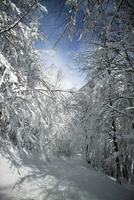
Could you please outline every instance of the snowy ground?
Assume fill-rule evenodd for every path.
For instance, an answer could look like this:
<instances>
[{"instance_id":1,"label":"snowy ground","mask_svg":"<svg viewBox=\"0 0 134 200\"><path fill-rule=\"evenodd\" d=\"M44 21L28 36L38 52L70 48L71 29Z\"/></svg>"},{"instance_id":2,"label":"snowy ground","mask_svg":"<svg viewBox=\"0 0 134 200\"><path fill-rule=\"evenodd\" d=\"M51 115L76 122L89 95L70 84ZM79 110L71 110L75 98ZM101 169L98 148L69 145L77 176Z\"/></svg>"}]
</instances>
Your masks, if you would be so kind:
<instances>
[{"instance_id":1,"label":"snowy ground","mask_svg":"<svg viewBox=\"0 0 134 200\"><path fill-rule=\"evenodd\" d=\"M21 200L25 199L26 200L134 200L134 191L132 188L120 185L110 179L104 175L101 174L89 167L89 165L78 159L72 159L70 160L54 160L48 164L44 166L44 170L42 167L40 172L32 173L30 172L31 175L21 179L21 185L17 184L15 188L11 194L11 189L10 185L12 185L18 178L17 172L12 176L9 171L5 168L3 168L3 175L0 168L0 177L3 177L0 180L0 187L1 193L0 200L11 200L11 197L8 198L7 196L12 194L12 199ZM4 170L8 171L8 173L4 173Z\"/></svg>"}]
</instances>

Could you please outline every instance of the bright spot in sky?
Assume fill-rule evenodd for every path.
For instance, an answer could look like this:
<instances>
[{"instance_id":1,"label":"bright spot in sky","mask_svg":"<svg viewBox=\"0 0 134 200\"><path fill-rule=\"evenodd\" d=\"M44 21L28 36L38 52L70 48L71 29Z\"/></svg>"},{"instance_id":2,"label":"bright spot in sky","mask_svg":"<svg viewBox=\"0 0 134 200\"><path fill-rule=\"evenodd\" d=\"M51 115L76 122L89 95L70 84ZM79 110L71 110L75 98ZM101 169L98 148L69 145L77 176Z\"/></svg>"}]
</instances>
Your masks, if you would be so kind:
<instances>
[{"instance_id":1,"label":"bright spot in sky","mask_svg":"<svg viewBox=\"0 0 134 200\"><path fill-rule=\"evenodd\" d=\"M45 64L46 65L49 72L48 74L50 77L52 82L56 82L57 78L57 76L58 70L61 74L62 78L60 85L62 89L70 89L74 88L79 89L82 85L82 83L83 79L77 74L79 73L72 69L73 67L71 62L66 60L66 62L63 57L60 56L60 53L57 52L51 49L47 49L42 50L42 48L39 52L41 59Z\"/></svg>"}]
</instances>

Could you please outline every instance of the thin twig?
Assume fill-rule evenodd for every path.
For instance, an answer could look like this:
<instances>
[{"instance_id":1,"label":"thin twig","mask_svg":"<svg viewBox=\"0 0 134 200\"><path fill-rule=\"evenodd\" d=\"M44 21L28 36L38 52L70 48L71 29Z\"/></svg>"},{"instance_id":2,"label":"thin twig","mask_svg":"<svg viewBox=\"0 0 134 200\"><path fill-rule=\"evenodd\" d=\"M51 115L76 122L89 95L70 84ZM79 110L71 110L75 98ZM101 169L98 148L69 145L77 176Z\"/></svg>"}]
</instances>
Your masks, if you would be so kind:
<instances>
[{"instance_id":1,"label":"thin twig","mask_svg":"<svg viewBox=\"0 0 134 200\"><path fill-rule=\"evenodd\" d=\"M117 15L120 8L123 2L123 0L120 0L120 2L113 17L110 23L109 28L111 26L114 20Z\"/></svg>"}]
</instances>

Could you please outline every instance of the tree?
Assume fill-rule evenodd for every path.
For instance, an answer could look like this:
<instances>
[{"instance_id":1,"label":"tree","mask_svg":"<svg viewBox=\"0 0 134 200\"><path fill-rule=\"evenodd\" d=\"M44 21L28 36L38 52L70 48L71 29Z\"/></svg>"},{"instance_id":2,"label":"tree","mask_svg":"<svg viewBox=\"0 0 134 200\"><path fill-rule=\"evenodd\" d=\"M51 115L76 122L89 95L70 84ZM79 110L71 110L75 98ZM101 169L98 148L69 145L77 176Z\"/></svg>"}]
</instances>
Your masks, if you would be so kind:
<instances>
[{"instance_id":1,"label":"tree","mask_svg":"<svg viewBox=\"0 0 134 200\"><path fill-rule=\"evenodd\" d=\"M16 152L18 157L23 153L30 154L31 149L37 149L39 152L41 147L37 141L41 136L41 129L46 126L46 113L42 113L41 107L41 103L39 99L43 99L45 102L47 98L51 98L52 92L50 91L50 87L51 83L49 81L42 73L38 55L34 45L34 41L39 38L43 39L42 35L39 31L39 27L38 16L43 8L46 12L46 8L44 7L36 1L25 1L21 2L8 0L10 1L1 2L1 11L0 18L1 22L0 41L0 91L0 120L1 128L0 132L1 136L1 152L5 155L15 163L16 161ZM34 18L32 12L35 7L37 8L37 16L34 12ZM40 92L43 88L46 92Z\"/></svg>"},{"instance_id":2,"label":"tree","mask_svg":"<svg viewBox=\"0 0 134 200\"><path fill-rule=\"evenodd\" d=\"M92 1L67 1L67 3L70 7L72 16L77 19L79 12L85 8L83 16L87 23L83 19L83 27L80 38L83 35L88 32L94 31L95 40L92 44L94 48L89 44L89 48L85 52L81 52L77 55L75 57L77 64L82 72L86 73L87 83L83 88L82 93L84 89L84 98L79 94L77 106L80 105L79 118L76 113L77 121L82 127L78 134L82 134L85 139L84 153L88 162L92 163L94 167L102 168L107 173L116 177L118 182L120 182L123 175L128 180L133 182L133 159L132 152L134 150L130 144L133 144L133 121L134 117L133 110L133 98L134 94L133 85L133 45L132 34L133 25L132 12L133 5L127 1L111 1L107 3L106 1L96 2ZM126 168L126 163L129 157L129 163ZM94 25L91 29L91 21ZM127 16L127 10L129 10L129 14ZM131 175L128 171L132 171ZM88 39L90 39L88 34ZM124 138L129 138L128 140Z\"/></svg>"}]
</instances>

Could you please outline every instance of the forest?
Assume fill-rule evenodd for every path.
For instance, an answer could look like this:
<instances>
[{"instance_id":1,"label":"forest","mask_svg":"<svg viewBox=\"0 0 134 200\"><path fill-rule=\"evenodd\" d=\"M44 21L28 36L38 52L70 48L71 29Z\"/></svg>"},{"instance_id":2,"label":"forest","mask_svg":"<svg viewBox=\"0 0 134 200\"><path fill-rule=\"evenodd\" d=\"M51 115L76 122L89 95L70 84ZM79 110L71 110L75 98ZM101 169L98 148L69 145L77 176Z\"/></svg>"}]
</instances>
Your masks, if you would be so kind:
<instances>
[{"instance_id":1,"label":"forest","mask_svg":"<svg viewBox=\"0 0 134 200\"><path fill-rule=\"evenodd\" d=\"M110 200L132 200L134 196L134 0L128 0L9 0L0 0L0 153L1 157L7 161L12 171L17 170L19 178L15 184L12 191L8 197L0 191L0 200ZM53 63L53 58L57 53L63 57L63 62L69 63L70 66L62 66L60 71L57 64ZM63 78L69 72L75 74L76 79L71 87L66 87L61 83L70 81ZM20 173L22 168L26 168L27 174Z\"/></svg>"}]
</instances>

